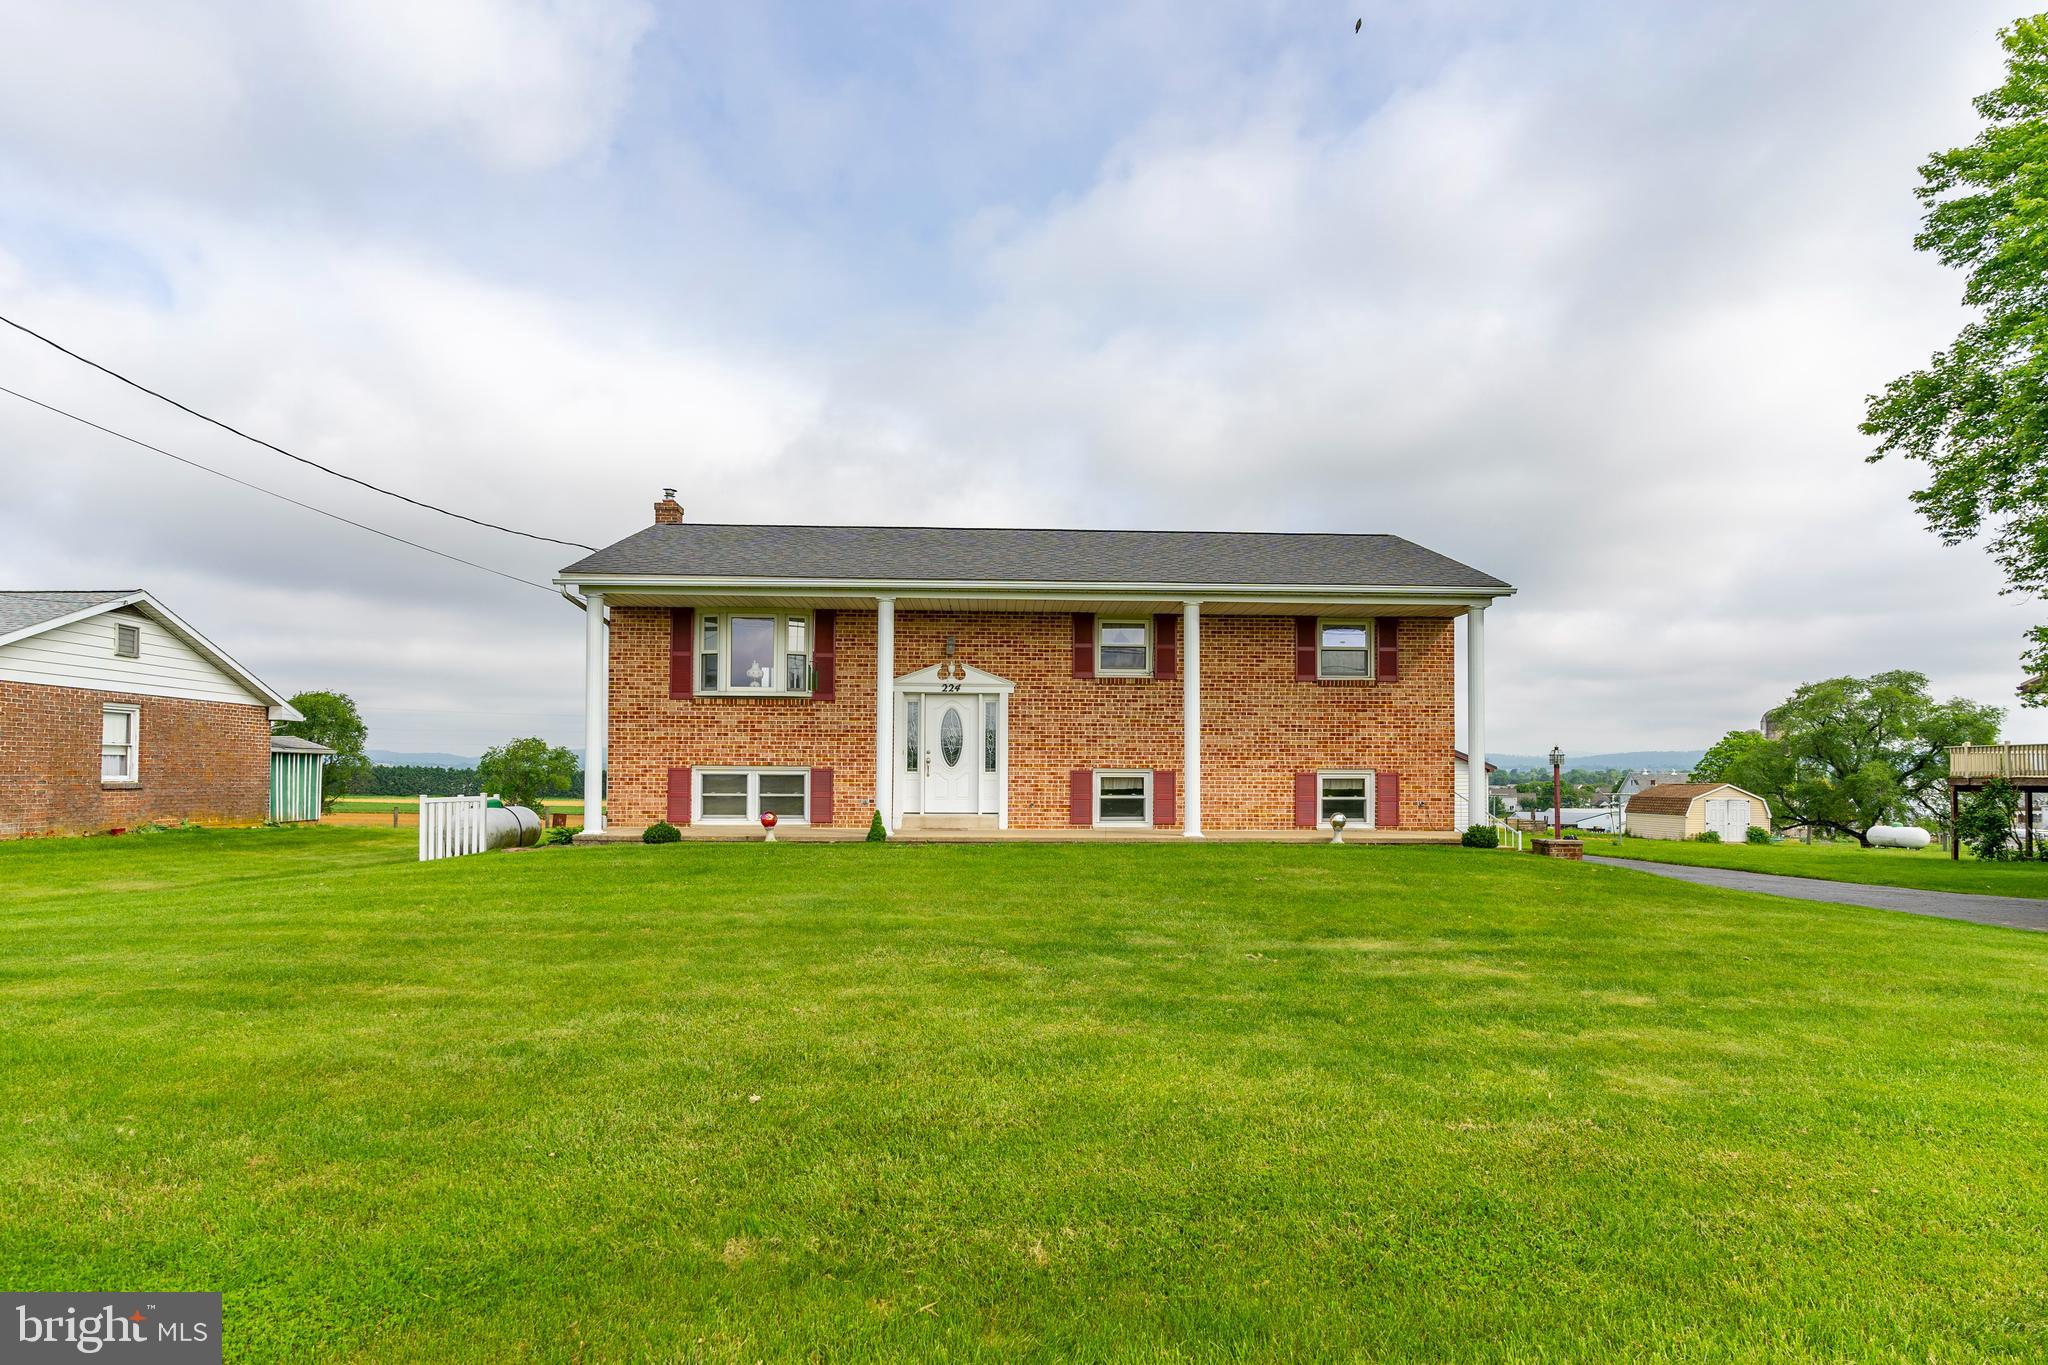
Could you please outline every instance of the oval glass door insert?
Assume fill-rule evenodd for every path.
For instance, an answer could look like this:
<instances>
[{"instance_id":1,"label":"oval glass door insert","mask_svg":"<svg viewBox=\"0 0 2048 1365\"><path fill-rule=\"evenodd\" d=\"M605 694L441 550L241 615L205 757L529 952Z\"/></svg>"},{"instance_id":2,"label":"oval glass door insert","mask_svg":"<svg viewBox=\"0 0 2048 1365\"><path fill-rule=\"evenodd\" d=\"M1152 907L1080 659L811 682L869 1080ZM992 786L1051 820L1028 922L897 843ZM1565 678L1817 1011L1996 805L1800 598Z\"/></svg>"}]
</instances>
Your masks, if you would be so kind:
<instances>
[{"instance_id":1,"label":"oval glass door insert","mask_svg":"<svg viewBox=\"0 0 2048 1365\"><path fill-rule=\"evenodd\" d=\"M964 742L964 727L960 711L955 707L949 707L942 719L940 730L940 746L943 759L948 767L957 766L962 753Z\"/></svg>"}]
</instances>

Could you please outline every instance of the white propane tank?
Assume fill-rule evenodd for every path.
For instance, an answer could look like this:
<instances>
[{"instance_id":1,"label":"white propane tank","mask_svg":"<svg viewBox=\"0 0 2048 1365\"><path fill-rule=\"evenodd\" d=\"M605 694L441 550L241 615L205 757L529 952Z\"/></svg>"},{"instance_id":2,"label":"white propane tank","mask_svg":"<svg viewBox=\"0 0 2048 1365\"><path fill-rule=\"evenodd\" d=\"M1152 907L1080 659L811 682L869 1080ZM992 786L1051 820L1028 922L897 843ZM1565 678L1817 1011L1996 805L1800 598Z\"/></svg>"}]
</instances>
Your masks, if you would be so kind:
<instances>
[{"instance_id":1,"label":"white propane tank","mask_svg":"<svg viewBox=\"0 0 2048 1365\"><path fill-rule=\"evenodd\" d=\"M521 806L503 806L493 798L486 811L486 848L493 850L517 847L533 847L539 844L542 834L542 823L539 816L531 809Z\"/></svg>"},{"instance_id":2,"label":"white propane tank","mask_svg":"<svg viewBox=\"0 0 2048 1365\"><path fill-rule=\"evenodd\" d=\"M1879 825L1870 829L1868 838L1873 846L1916 850L1925 848L1931 843L1931 836L1927 830L1916 826Z\"/></svg>"}]
</instances>

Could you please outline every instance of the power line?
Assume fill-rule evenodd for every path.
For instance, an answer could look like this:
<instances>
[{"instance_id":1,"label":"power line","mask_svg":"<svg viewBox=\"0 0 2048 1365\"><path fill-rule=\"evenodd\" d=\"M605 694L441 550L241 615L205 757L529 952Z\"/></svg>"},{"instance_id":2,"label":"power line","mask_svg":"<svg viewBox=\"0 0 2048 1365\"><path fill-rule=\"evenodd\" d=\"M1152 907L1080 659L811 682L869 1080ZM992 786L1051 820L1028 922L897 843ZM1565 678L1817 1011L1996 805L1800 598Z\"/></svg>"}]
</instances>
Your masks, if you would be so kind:
<instances>
[{"instance_id":1,"label":"power line","mask_svg":"<svg viewBox=\"0 0 2048 1365\"><path fill-rule=\"evenodd\" d=\"M451 554L354 520L261 486L115 430L0 384L0 392L182 464L330 519L447 560L556 595L558 591L552 587Z\"/></svg>"},{"instance_id":2,"label":"power line","mask_svg":"<svg viewBox=\"0 0 2048 1365\"><path fill-rule=\"evenodd\" d=\"M593 546L520 530L466 515L377 485L293 452L208 415L66 347L50 338L5 315L0 315L0 321L78 361L188 414L297 462L348 482L417 507L500 532L572 548L595 550Z\"/></svg>"}]
</instances>

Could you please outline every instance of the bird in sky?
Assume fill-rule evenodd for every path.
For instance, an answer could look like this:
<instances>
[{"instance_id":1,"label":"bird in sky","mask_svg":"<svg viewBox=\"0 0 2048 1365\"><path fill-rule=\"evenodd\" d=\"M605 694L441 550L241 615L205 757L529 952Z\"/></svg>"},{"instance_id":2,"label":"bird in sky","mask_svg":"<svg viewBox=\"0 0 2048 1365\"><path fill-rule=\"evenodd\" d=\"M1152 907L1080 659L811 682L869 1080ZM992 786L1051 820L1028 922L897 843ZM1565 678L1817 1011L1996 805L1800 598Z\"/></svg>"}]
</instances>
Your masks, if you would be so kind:
<instances>
[{"instance_id":1,"label":"bird in sky","mask_svg":"<svg viewBox=\"0 0 2048 1365\"><path fill-rule=\"evenodd\" d=\"M1360 17L1355 21L1354 28L1354 33L1356 34L1362 31L1362 17Z\"/></svg>"}]
</instances>

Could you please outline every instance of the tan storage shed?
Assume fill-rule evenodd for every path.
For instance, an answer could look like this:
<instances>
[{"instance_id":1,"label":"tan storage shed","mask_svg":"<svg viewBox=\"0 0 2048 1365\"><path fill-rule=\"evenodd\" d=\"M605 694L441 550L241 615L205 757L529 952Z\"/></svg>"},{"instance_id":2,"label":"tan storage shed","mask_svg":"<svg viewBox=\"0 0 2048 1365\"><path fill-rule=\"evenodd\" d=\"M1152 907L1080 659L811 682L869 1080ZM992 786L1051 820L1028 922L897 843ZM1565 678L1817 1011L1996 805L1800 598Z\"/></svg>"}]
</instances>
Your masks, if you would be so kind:
<instances>
[{"instance_id":1,"label":"tan storage shed","mask_svg":"<svg viewBox=\"0 0 2048 1365\"><path fill-rule=\"evenodd\" d=\"M1636 837L1673 840L1689 839L1709 830L1719 833L1723 842L1742 843L1750 825L1770 829L1770 810L1764 799L1728 783L1674 783L1649 787L1630 798L1626 813L1627 834Z\"/></svg>"}]
</instances>

